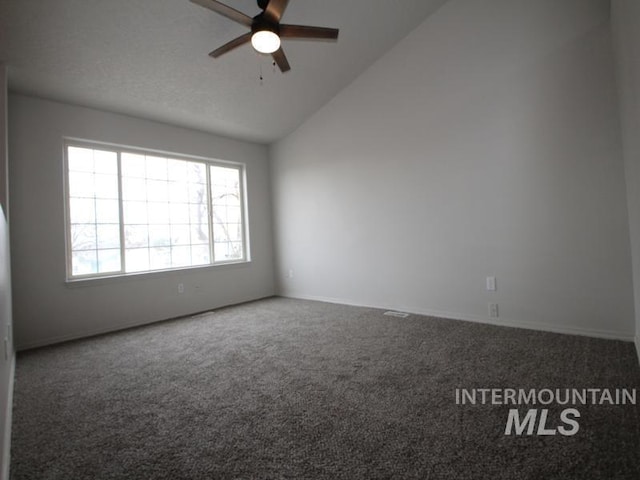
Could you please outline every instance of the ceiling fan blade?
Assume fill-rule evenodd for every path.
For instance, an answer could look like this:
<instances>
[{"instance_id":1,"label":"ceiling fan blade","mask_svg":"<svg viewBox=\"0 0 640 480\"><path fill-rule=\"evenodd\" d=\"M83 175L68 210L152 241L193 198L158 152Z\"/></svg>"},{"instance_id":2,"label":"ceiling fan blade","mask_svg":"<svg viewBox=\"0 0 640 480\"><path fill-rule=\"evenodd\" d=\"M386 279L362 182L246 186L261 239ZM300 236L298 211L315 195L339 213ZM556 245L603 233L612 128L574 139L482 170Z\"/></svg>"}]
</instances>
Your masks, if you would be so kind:
<instances>
[{"instance_id":1,"label":"ceiling fan blade","mask_svg":"<svg viewBox=\"0 0 640 480\"><path fill-rule=\"evenodd\" d=\"M284 24L279 27L280 36L286 38L295 38L318 39L337 39L339 34L339 30L331 28L318 27L298 25L290 25Z\"/></svg>"},{"instance_id":2,"label":"ceiling fan blade","mask_svg":"<svg viewBox=\"0 0 640 480\"><path fill-rule=\"evenodd\" d=\"M289 0L270 0L264 12L265 16L270 20L276 23L279 22L288 4Z\"/></svg>"},{"instance_id":3,"label":"ceiling fan blade","mask_svg":"<svg viewBox=\"0 0 640 480\"><path fill-rule=\"evenodd\" d=\"M215 0L189 0L193 3L213 11L228 18L246 26L251 27L253 20L252 18L237 10Z\"/></svg>"},{"instance_id":4,"label":"ceiling fan blade","mask_svg":"<svg viewBox=\"0 0 640 480\"><path fill-rule=\"evenodd\" d=\"M282 48L279 48L276 52L272 53L272 56L282 73L288 72L291 68L284 52Z\"/></svg>"},{"instance_id":5,"label":"ceiling fan blade","mask_svg":"<svg viewBox=\"0 0 640 480\"><path fill-rule=\"evenodd\" d=\"M217 58L226 53L246 43L250 42L251 38L251 32L249 32L229 42L215 50L209 53L210 57Z\"/></svg>"}]
</instances>

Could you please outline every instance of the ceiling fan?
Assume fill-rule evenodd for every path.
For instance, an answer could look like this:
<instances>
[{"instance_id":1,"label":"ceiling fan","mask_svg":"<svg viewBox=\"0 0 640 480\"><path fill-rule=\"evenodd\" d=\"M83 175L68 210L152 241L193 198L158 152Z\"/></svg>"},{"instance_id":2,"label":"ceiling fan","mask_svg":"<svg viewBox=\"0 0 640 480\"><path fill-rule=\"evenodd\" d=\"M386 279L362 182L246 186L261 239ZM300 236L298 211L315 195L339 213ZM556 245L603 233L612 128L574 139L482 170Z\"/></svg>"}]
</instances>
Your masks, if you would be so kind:
<instances>
[{"instance_id":1,"label":"ceiling fan","mask_svg":"<svg viewBox=\"0 0 640 480\"><path fill-rule=\"evenodd\" d=\"M280 20L290 0L257 0L258 5L262 12L253 18L216 0L189 0L192 2L215 12L250 28L251 32L244 34L209 53L211 57L216 58L250 41L255 50L261 53L272 55L273 59L283 73L291 69L289 63L281 46L281 38L323 40L337 40L339 29L309 26L281 24Z\"/></svg>"}]
</instances>

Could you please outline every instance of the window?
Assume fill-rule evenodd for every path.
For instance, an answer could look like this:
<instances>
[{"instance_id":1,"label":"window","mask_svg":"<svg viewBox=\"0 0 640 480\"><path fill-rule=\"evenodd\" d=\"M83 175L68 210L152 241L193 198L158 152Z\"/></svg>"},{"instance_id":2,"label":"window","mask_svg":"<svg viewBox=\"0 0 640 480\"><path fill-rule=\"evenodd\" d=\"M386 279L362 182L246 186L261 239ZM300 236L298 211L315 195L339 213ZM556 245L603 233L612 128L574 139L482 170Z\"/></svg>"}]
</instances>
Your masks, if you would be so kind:
<instances>
[{"instance_id":1,"label":"window","mask_svg":"<svg viewBox=\"0 0 640 480\"><path fill-rule=\"evenodd\" d=\"M67 202L67 249L68 279L112 276L131 273L203 266L247 260L246 235L246 217L244 207L244 169L242 165L123 149L70 142L66 144Z\"/></svg>"}]
</instances>

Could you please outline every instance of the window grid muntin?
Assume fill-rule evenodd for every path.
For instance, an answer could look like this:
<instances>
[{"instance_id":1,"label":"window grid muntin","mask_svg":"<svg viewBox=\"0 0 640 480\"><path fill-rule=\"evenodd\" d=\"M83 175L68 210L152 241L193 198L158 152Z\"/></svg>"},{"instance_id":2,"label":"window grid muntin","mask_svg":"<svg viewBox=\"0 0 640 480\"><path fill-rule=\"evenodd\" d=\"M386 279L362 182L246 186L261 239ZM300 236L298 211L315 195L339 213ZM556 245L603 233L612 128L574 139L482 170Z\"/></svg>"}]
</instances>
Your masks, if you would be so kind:
<instances>
[{"instance_id":1,"label":"window grid muntin","mask_svg":"<svg viewBox=\"0 0 640 480\"><path fill-rule=\"evenodd\" d=\"M123 195L123 205L129 206L135 204L144 210L145 219L131 220L125 211L123 222L125 229L125 260L129 257L142 256L141 250L147 250L146 266L135 268L127 268L128 272L178 268L207 265L212 264L210 255L202 256L202 246L208 244L207 180L206 175L207 164L203 162L153 155L145 155L135 154L144 162L143 173L127 176L123 174L123 180L128 183L132 178L143 187L144 195L131 197L126 190ZM142 244L130 244L127 240L127 232L136 229L143 231L146 241ZM175 169L179 166L183 173L179 179L171 178L169 171L172 164ZM197 232L201 232L203 224L206 219L205 241L195 237ZM169 233L162 239L152 233L164 231ZM164 168L156 168L159 161L164 162ZM160 208L165 212L153 218ZM175 212L181 213L176 219Z\"/></svg>"},{"instance_id":2,"label":"window grid muntin","mask_svg":"<svg viewBox=\"0 0 640 480\"><path fill-rule=\"evenodd\" d=\"M108 222L98 215L98 202L113 201L115 195L104 195L104 191L99 191L95 186L96 176L104 176L114 177L117 190L117 155L114 151L106 149L99 150L78 145L68 145L65 154L65 158L70 149L84 150L84 156L91 155L91 167L81 163L87 158L74 161L76 168L72 167L69 161L66 165L67 211L67 240L68 270L73 276L73 266L78 264L75 277L79 278L88 275L110 276L119 271L114 268L103 268L103 255L112 254L117 249L100 246L101 238L99 231L101 227L113 226L117 224L112 221ZM90 205L91 218L78 219L74 214L73 204L77 205L81 202ZM74 258L89 258L89 254L93 257L96 273L85 273L82 268L82 262L74 263ZM88 237L91 244L84 247L74 248L75 233L79 231L78 235L84 235L92 229L94 233ZM93 185L92 189L78 192L77 182L72 181L74 174L77 181L80 174L85 176L85 182L90 181ZM105 158L99 164L96 157L98 152L112 157L105 159L109 162L115 162L115 174L112 167L102 170Z\"/></svg>"},{"instance_id":3,"label":"window grid muntin","mask_svg":"<svg viewBox=\"0 0 640 480\"><path fill-rule=\"evenodd\" d=\"M67 280L77 280L114 277L136 274L141 274L183 269L198 268L224 264L243 263L249 261L247 244L248 230L245 221L246 200L245 191L246 174L244 165L233 162L206 159L198 157L145 150L77 140L67 139L64 144L65 172L65 199L67 216L65 234L67 238ZM208 244L187 244L191 252L191 265L135 271L127 271L125 250L126 250L122 156L127 153L147 157L159 157L167 159L187 162L187 168L190 163L202 164L206 173L205 188L206 204L192 204L205 206L209 239ZM120 270L74 275L72 270L71 229L69 170L69 150L73 147L102 152L111 152L117 156L117 170L118 210L120 237ZM237 259L225 260L219 260L215 258L213 231L211 191L213 185L210 172L212 166L232 169L238 171L240 197L241 221L241 254ZM208 252L209 262L193 264L193 247L205 247ZM193 228L189 233L193 236Z\"/></svg>"}]
</instances>

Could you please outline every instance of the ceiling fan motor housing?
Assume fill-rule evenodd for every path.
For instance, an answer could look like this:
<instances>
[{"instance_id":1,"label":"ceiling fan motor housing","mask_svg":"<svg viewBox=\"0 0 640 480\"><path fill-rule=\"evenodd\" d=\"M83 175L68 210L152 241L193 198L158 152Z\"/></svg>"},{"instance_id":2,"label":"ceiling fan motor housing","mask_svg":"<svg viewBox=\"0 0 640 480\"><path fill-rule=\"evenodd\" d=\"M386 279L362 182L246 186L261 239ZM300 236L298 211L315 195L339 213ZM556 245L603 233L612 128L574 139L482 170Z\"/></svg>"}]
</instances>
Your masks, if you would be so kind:
<instances>
[{"instance_id":1,"label":"ceiling fan motor housing","mask_svg":"<svg viewBox=\"0 0 640 480\"><path fill-rule=\"evenodd\" d=\"M279 26L278 24L270 21L265 18L264 14L260 14L253 18L253 22L251 27L252 35L259 31L270 31L274 33L279 36L280 35Z\"/></svg>"}]
</instances>

